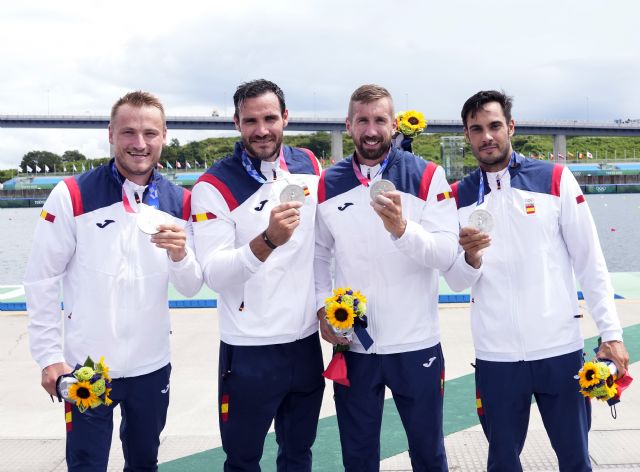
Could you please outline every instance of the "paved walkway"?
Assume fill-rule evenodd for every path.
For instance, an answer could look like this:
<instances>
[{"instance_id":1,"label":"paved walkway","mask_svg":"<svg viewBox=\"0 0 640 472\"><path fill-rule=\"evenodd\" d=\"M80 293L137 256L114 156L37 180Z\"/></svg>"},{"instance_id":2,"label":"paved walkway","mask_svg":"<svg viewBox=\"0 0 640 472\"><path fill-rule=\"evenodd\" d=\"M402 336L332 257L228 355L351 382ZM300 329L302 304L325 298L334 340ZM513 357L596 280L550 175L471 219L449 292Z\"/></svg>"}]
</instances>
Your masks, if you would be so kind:
<instances>
[{"instance_id":1,"label":"paved walkway","mask_svg":"<svg viewBox=\"0 0 640 472\"><path fill-rule=\"evenodd\" d=\"M216 382L218 338L216 309L172 310L173 337L172 341L174 354L169 417L162 439L160 454L160 472L222 471L223 457L217 423L216 406L217 386ZM66 470L64 460L64 424L62 407L58 403L52 404L39 385L40 372L29 356L26 330L27 318L24 312L0 312L0 472L42 472ZM447 380L445 390L445 417L446 445L451 471L484 472L487 446L475 415L472 361L474 357L468 323L468 304L441 305L443 346L447 365ZM593 423L590 435L593 470L640 471L640 381L636 381L617 408L618 419L613 419L606 404L598 402L593 404ZM327 383L317 441L314 447L314 471L342 471L331 385ZM381 449L384 458L381 471L411 471L406 449L406 441L392 399L385 402ZM550 471L558 469L535 405L522 461L526 471ZM625 338L632 357L632 372L640 372L640 296L632 300L616 301L625 330ZM263 471L274 471L275 441L270 433L265 449ZM122 457L118 440L115 434L109 470L122 470ZM594 345L595 327L588 314L582 321L588 345ZM330 347L324 343L326 360L330 357Z\"/></svg>"}]
</instances>

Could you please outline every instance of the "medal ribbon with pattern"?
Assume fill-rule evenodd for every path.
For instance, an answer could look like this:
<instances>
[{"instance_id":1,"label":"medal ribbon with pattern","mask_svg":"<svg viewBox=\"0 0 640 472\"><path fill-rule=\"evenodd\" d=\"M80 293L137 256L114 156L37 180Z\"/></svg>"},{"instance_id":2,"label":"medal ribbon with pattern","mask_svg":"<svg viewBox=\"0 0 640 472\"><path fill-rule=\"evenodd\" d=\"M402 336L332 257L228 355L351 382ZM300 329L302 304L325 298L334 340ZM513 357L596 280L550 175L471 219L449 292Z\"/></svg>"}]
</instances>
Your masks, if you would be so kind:
<instances>
[{"instance_id":1,"label":"medal ribbon with pattern","mask_svg":"<svg viewBox=\"0 0 640 472\"><path fill-rule=\"evenodd\" d=\"M481 205L484 201L484 190L485 186L484 181L484 174L481 168L480 176L480 180L477 201L476 206ZM510 167L515 165L515 157L516 153L513 151L509 161L509 163L505 170L497 179L497 185L499 190L501 187L500 183L500 179L504 176Z\"/></svg>"},{"instance_id":2,"label":"medal ribbon with pattern","mask_svg":"<svg viewBox=\"0 0 640 472\"><path fill-rule=\"evenodd\" d=\"M377 176L382 174L388 163L389 157L388 155L381 164L379 169L372 179L365 177L362 173L356 161L356 157L354 152L352 159L352 166L355 174L358 179L363 186L368 187L370 182L370 181L374 180Z\"/></svg>"},{"instance_id":3,"label":"medal ribbon with pattern","mask_svg":"<svg viewBox=\"0 0 640 472\"><path fill-rule=\"evenodd\" d=\"M252 163L245 149L243 148L241 156L242 163L248 175L261 184L272 182L273 181L268 181L263 177L260 174L255 168ZM284 158L284 153L282 145L280 148L279 160L279 164L281 169L286 169L287 167ZM274 167L274 180L276 180L275 169Z\"/></svg>"},{"instance_id":4,"label":"medal ribbon with pattern","mask_svg":"<svg viewBox=\"0 0 640 472\"><path fill-rule=\"evenodd\" d=\"M124 189L124 183L115 165L115 161L113 161L111 165L111 170L113 175L117 182L121 185L122 193L122 198L124 207L127 213L136 213L131 206L127 196ZM159 209L159 192L155 181L152 179L151 183L148 186L148 193L147 204L155 208L155 209ZM152 173L153 176L153 170Z\"/></svg>"}]
</instances>

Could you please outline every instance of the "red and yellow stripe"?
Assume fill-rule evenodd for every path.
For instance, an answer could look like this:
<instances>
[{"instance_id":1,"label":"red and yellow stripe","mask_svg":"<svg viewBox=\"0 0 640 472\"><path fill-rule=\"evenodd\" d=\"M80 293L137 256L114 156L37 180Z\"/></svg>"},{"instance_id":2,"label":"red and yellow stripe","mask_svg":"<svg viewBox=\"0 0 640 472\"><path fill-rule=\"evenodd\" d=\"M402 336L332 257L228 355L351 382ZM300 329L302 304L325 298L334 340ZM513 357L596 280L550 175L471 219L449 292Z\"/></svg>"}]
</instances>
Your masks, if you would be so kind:
<instances>
[{"instance_id":1,"label":"red and yellow stripe","mask_svg":"<svg viewBox=\"0 0 640 472\"><path fill-rule=\"evenodd\" d=\"M451 192L444 192L437 195L437 201L441 201L452 198L451 197Z\"/></svg>"},{"instance_id":2,"label":"red and yellow stripe","mask_svg":"<svg viewBox=\"0 0 640 472\"><path fill-rule=\"evenodd\" d=\"M483 408L479 390L476 390L476 407L478 416L483 416Z\"/></svg>"},{"instance_id":3,"label":"red and yellow stripe","mask_svg":"<svg viewBox=\"0 0 640 472\"><path fill-rule=\"evenodd\" d=\"M585 202L585 198L583 194L580 195L576 197L577 204L580 204Z\"/></svg>"},{"instance_id":4,"label":"red and yellow stripe","mask_svg":"<svg viewBox=\"0 0 640 472\"><path fill-rule=\"evenodd\" d=\"M40 217L49 222L53 223L55 220L55 215L52 214L43 209L40 214Z\"/></svg>"},{"instance_id":5,"label":"red and yellow stripe","mask_svg":"<svg viewBox=\"0 0 640 472\"><path fill-rule=\"evenodd\" d=\"M526 213L529 214L534 214L536 210L534 204L526 204L525 207Z\"/></svg>"},{"instance_id":6,"label":"red and yellow stripe","mask_svg":"<svg viewBox=\"0 0 640 472\"><path fill-rule=\"evenodd\" d=\"M64 403L65 407L65 415L66 431L71 433L72 429L72 405L69 403L65 401Z\"/></svg>"},{"instance_id":7,"label":"red and yellow stripe","mask_svg":"<svg viewBox=\"0 0 640 472\"><path fill-rule=\"evenodd\" d=\"M228 420L229 404L229 395L225 393L222 397L221 405L220 407L221 419L223 422L227 422Z\"/></svg>"},{"instance_id":8,"label":"red and yellow stripe","mask_svg":"<svg viewBox=\"0 0 640 472\"><path fill-rule=\"evenodd\" d=\"M310 195L310 193L309 188L305 185L304 184L303 189L305 197Z\"/></svg>"},{"instance_id":9,"label":"red and yellow stripe","mask_svg":"<svg viewBox=\"0 0 640 472\"><path fill-rule=\"evenodd\" d=\"M218 217L216 215L210 212L206 212L206 213L193 214L192 217L192 221L195 222L200 222L215 219Z\"/></svg>"}]
</instances>

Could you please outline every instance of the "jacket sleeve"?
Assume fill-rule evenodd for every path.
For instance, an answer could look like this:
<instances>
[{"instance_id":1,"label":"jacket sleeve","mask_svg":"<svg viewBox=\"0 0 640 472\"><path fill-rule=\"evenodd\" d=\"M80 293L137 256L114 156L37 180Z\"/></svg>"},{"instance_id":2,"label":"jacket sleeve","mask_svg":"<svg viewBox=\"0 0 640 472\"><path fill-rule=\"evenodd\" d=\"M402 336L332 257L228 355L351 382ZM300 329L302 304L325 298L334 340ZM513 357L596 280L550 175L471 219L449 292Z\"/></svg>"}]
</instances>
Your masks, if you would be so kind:
<instances>
[{"instance_id":1,"label":"jacket sleeve","mask_svg":"<svg viewBox=\"0 0 640 472\"><path fill-rule=\"evenodd\" d=\"M62 319L60 300L61 281L75 252L76 242L76 225L69 192L65 182L59 182L46 200L36 227L29 259L27 264L24 283L29 320L28 331L31 355L42 369L54 363L64 362L63 350Z\"/></svg>"},{"instance_id":2,"label":"jacket sleeve","mask_svg":"<svg viewBox=\"0 0 640 472\"><path fill-rule=\"evenodd\" d=\"M561 208L560 222L562 235L568 249L575 275L580 285L591 314L598 328L602 341L622 340L622 331L614 301L614 293L609 274L599 240L596 228L588 205L576 180L567 167L562 172L560 188Z\"/></svg>"},{"instance_id":3,"label":"jacket sleeve","mask_svg":"<svg viewBox=\"0 0 640 472\"><path fill-rule=\"evenodd\" d=\"M316 238L315 243L314 266L315 291L316 295L316 311L324 306L324 300L332 295L332 267L334 240L326 224L323 219L319 207L316 213Z\"/></svg>"},{"instance_id":4,"label":"jacket sleeve","mask_svg":"<svg viewBox=\"0 0 640 472\"><path fill-rule=\"evenodd\" d=\"M184 227L187 237L187 243L186 248L187 254L182 260L175 262L168 256L169 266L169 280L181 294L187 297L191 297L197 294L201 287L203 282L203 276L201 268L196 258L194 250L194 245L193 226L189 220Z\"/></svg>"},{"instance_id":5,"label":"jacket sleeve","mask_svg":"<svg viewBox=\"0 0 640 472\"><path fill-rule=\"evenodd\" d=\"M456 292L459 292L473 286L480 277L482 273L482 265L477 270L466 262L464 250L461 248L452 266L447 270L442 273L447 283L452 290Z\"/></svg>"},{"instance_id":6,"label":"jacket sleeve","mask_svg":"<svg viewBox=\"0 0 640 472\"><path fill-rule=\"evenodd\" d=\"M192 191L192 214L197 215L211 214L207 219L193 222L194 238L197 258L202 268L205 283L212 289L219 292L226 288L243 284L264 264L253 254L248 243L240 247L235 247L236 237L236 229L228 206L223 197L215 187L205 182L200 182L195 185ZM260 228L256 228L256 235L260 233Z\"/></svg>"},{"instance_id":7,"label":"jacket sleeve","mask_svg":"<svg viewBox=\"0 0 640 472\"><path fill-rule=\"evenodd\" d=\"M444 271L452 265L456 257L458 248L458 220L454 200L450 198L443 198L438 202L438 195L451 195L451 190L442 168L438 166L433 176L428 192L427 198L419 221L408 220L404 235L394 240L396 247L408 256L418 261L426 267Z\"/></svg>"}]
</instances>

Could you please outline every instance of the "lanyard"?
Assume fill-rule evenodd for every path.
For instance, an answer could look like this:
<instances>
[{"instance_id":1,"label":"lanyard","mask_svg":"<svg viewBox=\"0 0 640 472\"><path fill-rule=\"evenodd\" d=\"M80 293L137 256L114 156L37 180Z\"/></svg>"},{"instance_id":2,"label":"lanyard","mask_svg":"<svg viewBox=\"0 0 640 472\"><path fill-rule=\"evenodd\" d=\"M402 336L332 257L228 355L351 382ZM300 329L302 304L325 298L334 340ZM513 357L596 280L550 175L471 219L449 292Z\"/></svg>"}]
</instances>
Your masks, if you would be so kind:
<instances>
[{"instance_id":1,"label":"lanyard","mask_svg":"<svg viewBox=\"0 0 640 472\"><path fill-rule=\"evenodd\" d=\"M263 177L258 172L253 165L245 149L243 149L241 156L242 163L248 175L261 184L269 182ZM278 163L280 168L287 171L287 167L284 158L284 153L283 148L281 145ZM273 181L277 180L276 179L276 170L274 166L273 173Z\"/></svg>"},{"instance_id":2,"label":"lanyard","mask_svg":"<svg viewBox=\"0 0 640 472\"><path fill-rule=\"evenodd\" d=\"M135 213L131 206L127 196L124 189L124 183L115 165L115 160L111 165L111 170L113 175L117 182L121 185L123 205L128 213ZM147 204L159 210L159 193L156 182L152 179L152 180L148 187ZM136 200L136 203L140 203L140 202Z\"/></svg>"},{"instance_id":3,"label":"lanyard","mask_svg":"<svg viewBox=\"0 0 640 472\"><path fill-rule=\"evenodd\" d=\"M484 186L485 188L484 179L484 174L481 168L480 171L480 181L477 200L476 206L481 205L484 201ZM515 150L511 156L508 165L501 175L497 177L497 185L498 189L501 189L500 180L505 175L509 168L515 164Z\"/></svg>"},{"instance_id":4,"label":"lanyard","mask_svg":"<svg viewBox=\"0 0 640 472\"><path fill-rule=\"evenodd\" d=\"M352 166L355 174L358 179L363 186L368 187L370 181L375 179L377 176L382 174L386 167L388 163L389 157L388 155L381 164L378 171L371 180L363 175L356 161L356 157L354 152L352 159Z\"/></svg>"}]
</instances>

